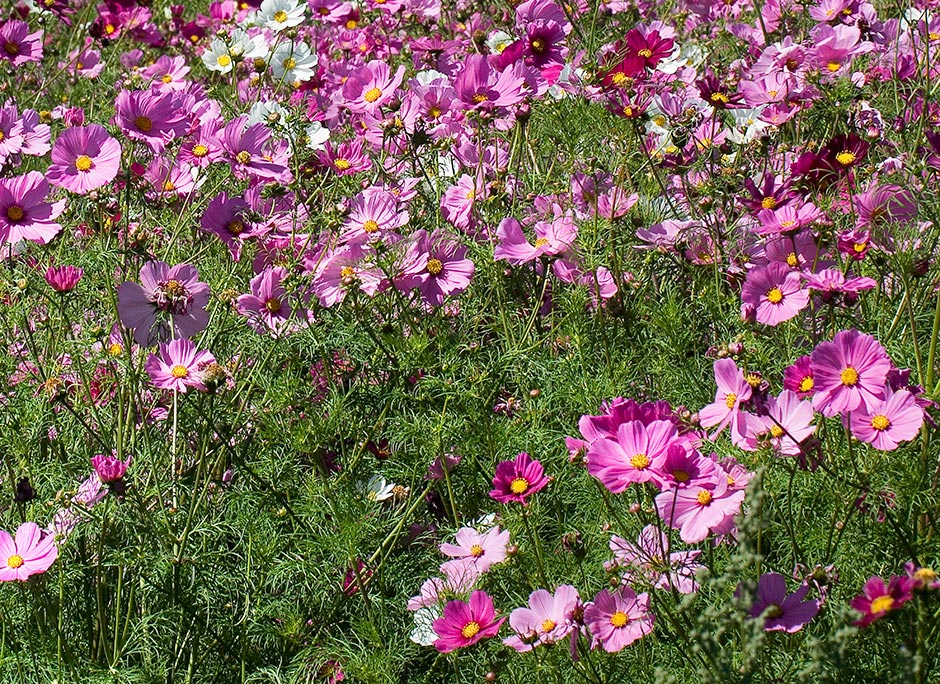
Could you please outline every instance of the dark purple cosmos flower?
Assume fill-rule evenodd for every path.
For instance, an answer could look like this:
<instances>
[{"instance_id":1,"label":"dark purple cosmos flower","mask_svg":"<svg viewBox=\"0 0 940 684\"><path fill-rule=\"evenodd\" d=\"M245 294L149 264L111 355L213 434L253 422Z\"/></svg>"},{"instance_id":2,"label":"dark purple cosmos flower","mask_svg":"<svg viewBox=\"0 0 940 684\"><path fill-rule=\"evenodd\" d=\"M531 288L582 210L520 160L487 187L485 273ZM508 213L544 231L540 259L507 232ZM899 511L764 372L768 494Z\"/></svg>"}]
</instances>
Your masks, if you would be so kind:
<instances>
[{"instance_id":1,"label":"dark purple cosmos flower","mask_svg":"<svg viewBox=\"0 0 940 684\"><path fill-rule=\"evenodd\" d=\"M527 506L527 498L544 488L549 481L540 462L531 458L526 452L520 452L513 461L502 461L496 467L493 482L493 488L490 492L490 497L502 503L517 502Z\"/></svg>"},{"instance_id":2,"label":"dark purple cosmos flower","mask_svg":"<svg viewBox=\"0 0 940 684\"><path fill-rule=\"evenodd\" d=\"M729 89L722 85L717 76L712 73L708 73L700 80L694 82L702 99L712 107L716 109L728 109L741 108L746 106L743 102L743 95L739 93L733 93Z\"/></svg>"},{"instance_id":3,"label":"dark purple cosmos flower","mask_svg":"<svg viewBox=\"0 0 940 684\"><path fill-rule=\"evenodd\" d=\"M810 588L808 584L803 584L792 594L787 594L785 577L777 573L765 573L760 577L754 602L749 611L751 618L764 617L764 631L782 631L793 633L800 630L818 614L820 607L818 600L804 600Z\"/></svg>"},{"instance_id":4,"label":"dark purple cosmos flower","mask_svg":"<svg viewBox=\"0 0 940 684\"><path fill-rule=\"evenodd\" d=\"M134 330L135 339L141 346L149 346L175 338L187 338L205 329L208 324L208 313L205 309L209 300L209 287L199 280L199 273L192 265L182 264L171 267L161 261L153 261L144 265L140 272L140 284L129 282L122 283L118 289L118 310L121 321L125 326Z\"/></svg>"}]
</instances>

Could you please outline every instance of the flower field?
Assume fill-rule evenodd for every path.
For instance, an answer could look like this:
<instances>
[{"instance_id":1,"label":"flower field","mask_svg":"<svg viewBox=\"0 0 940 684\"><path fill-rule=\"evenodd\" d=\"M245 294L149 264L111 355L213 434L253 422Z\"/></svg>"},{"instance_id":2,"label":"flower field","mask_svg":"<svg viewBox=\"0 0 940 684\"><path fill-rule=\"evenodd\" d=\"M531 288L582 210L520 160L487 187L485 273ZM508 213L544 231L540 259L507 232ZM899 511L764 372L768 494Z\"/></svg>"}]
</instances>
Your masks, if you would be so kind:
<instances>
[{"instance_id":1,"label":"flower field","mask_svg":"<svg viewBox=\"0 0 940 684\"><path fill-rule=\"evenodd\" d=\"M0 10L0 324L7 352L0 365L0 683L583 683L940 683L940 262L940 3L845 0L242 0L9 0Z\"/></svg>"}]
</instances>

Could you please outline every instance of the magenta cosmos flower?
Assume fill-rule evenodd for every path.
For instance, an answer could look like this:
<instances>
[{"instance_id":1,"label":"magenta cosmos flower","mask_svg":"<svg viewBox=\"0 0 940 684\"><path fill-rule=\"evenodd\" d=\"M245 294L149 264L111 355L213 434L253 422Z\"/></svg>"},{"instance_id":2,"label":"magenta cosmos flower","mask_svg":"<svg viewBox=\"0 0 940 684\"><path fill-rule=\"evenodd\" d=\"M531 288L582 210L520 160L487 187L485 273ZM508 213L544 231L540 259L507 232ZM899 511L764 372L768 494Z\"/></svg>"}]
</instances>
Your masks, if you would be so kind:
<instances>
[{"instance_id":1,"label":"magenta cosmos flower","mask_svg":"<svg viewBox=\"0 0 940 684\"><path fill-rule=\"evenodd\" d=\"M362 113L373 113L394 97L396 90L403 80L405 69L403 65L393 75L387 63L381 60L374 60L352 72L345 81L343 87L344 105L353 112Z\"/></svg>"},{"instance_id":2,"label":"magenta cosmos flower","mask_svg":"<svg viewBox=\"0 0 940 684\"><path fill-rule=\"evenodd\" d=\"M745 496L744 489L734 489L728 485L728 478L719 472L717 480L713 483L663 492L656 497L655 502L658 514L667 524L680 531L680 538L688 544L702 542L710 533L725 533L733 527L734 518L739 512Z\"/></svg>"},{"instance_id":3,"label":"magenta cosmos flower","mask_svg":"<svg viewBox=\"0 0 940 684\"><path fill-rule=\"evenodd\" d=\"M885 397L874 401L870 408L862 407L851 413L849 422L852 434L861 441L868 443L881 451L895 450L901 441L909 441L915 438L923 425L924 411L916 402L915 396L908 391L903 389L896 392L886 393Z\"/></svg>"},{"instance_id":4,"label":"magenta cosmos flower","mask_svg":"<svg viewBox=\"0 0 940 684\"><path fill-rule=\"evenodd\" d=\"M616 440L603 438L593 441L586 456L588 472L602 482L606 488L615 493L622 493L630 484L652 482L660 489L661 483L657 475L658 467L665 458L670 446L678 440L678 433L673 423L663 420L656 420L647 425L639 421L628 421L618 426Z\"/></svg>"},{"instance_id":5,"label":"magenta cosmos flower","mask_svg":"<svg viewBox=\"0 0 940 684\"><path fill-rule=\"evenodd\" d=\"M25 239L42 244L46 244L61 231L62 226L54 220L63 212L65 205L65 200L52 204L46 203L46 198L50 191L50 186L43 174L37 171L31 171L25 174L11 178L0 179L0 242L13 244Z\"/></svg>"},{"instance_id":6,"label":"magenta cosmos flower","mask_svg":"<svg viewBox=\"0 0 940 684\"><path fill-rule=\"evenodd\" d=\"M509 622L515 634L502 642L518 652L526 652L539 645L556 643L570 634L577 627L572 615L579 606L580 600L577 589L570 585L559 585L554 594L544 589L538 589L530 594L528 607L517 608L510 613Z\"/></svg>"},{"instance_id":7,"label":"magenta cosmos flower","mask_svg":"<svg viewBox=\"0 0 940 684\"><path fill-rule=\"evenodd\" d=\"M53 290L61 293L65 293L74 289L83 276L83 269L69 265L51 266L47 269L45 276L45 280Z\"/></svg>"},{"instance_id":8,"label":"magenta cosmos flower","mask_svg":"<svg viewBox=\"0 0 940 684\"><path fill-rule=\"evenodd\" d=\"M900 608L913 597L914 580L905 576L892 576L887 585L880 576L872 576L865 584L862 594L852 599L850 603L851 607L863 615L852 623L854 626L864 627L892 612Z\"/></svg>"},{"instance_id":9,"label":"magenta cosmos flower","mask_svg":"<svg viewBox=\"0 0 940 684\"><path fill-rule=\"evenodd\" d=\"M250 280L250 293L239 296L236 302L236 311L248 319L249 325L258 332L272 331L276 333L285 331L293 314L283 282L288 274L284 267L267 268Z\"/></svg>"},{"instance_id":10,"label":"magenta cosmos flower","mask_svg":"<svg viewBox=\"0 0 940 684\"><path fill-rule=\"evenodd\" d=\"M653 627L654 617L649 611L649 594L643 593L638 596L630 587L624 586L618 591L603 590L596 595L592 603L585 608L584 621L594 639L598 641L607 652L617 652L651 632Z\"/></svg>"},{"instance_id":11,"label":"magenta cosmos flower","mask_svg":"<svg viewBox=\"0 0 940 684\"><path fill-rule=\"evenodd\" d=\"M400 267L399 274L394 280L395 287L402 291L408 291L417 288L424 303L430 306L441 306L445 297L461 293L468 287L475 270L474 263L465 257L468 250L439 229L429 235L423 228L414 232Z\"/></svg>"},{"instance_id":12,"label":"magenta cosmos flower","mask_svg":"<svg viewBox=\"0 0 940 684\"><path fill-rule=\"evenodd\" d=\"M0 582L16 580L24 581L32 575L45 572L57 558L58 552L53 536L46 534L33 522L25 522L18 528L14 540L6 530L0 530Z\"/></svg>"},{"instance_id":13,"label":"magenta cosmos flower","mask_svg":"<svg viewBox=\"0 0 940 684\"><path fill-rule=\"evenodd\" d=\"M742 288L742 300L744 304L753 306L757 322L767 325L775 326L796 316L809 302L809 293L802 287L800 274L792 270L784 263L772 262L765 267L751 270Z\"/></svg>"},{"instance_id":14,"label":"magenta cosmos flower","mask_svg":"<svg viewBox=\"0 0 940 684\"><path fill-rule=\"evenodd\" d=\"M171 267L160 260L146 263L140 270L140 284L129 282L122 283L118 289L118 310L121 321L126 327L134 329L135 339L141 346L148 346L177 337L189 337L205 329L208 324L208 313L205 309L209 300L209 287L199 280L199 273L192 265L182 264Z\"/></svg>"},{"instance_id":15,"label":"magenta cosmos flower","mask_svg":"<svg viewBox=\"0 0 940 684\"><path fill-rule=\"evenodd\" d=\"M885 382L892 365L887 354L875 338L853 329L838 332L831 342L821 342L811 354L811 366L816 391L813 397L813 407L827 417L865 407L872 408L883 397Z\"/></svg>"},{"instance_id":16,"label":"magenta cosmos flower","mask_svg":"<svg viewBox=\"0 0 940 684\"><path fill-rule=\"evenodd\" d=\"M527 505L527 497L543 489L549 481L540 462L531 458L526 452L520 452L513 461L502 461L496 467L493 482L494 489L490 491L490 497L502 503L517 502Z\"/></svg>"},{"instance_id":17,"label":"magenta cosmos flower","mask_svg":"<svg viewBox=\"0 0 940 684\"><path fill-rule=\"evenodd\" d=\"M95 456L91 460L91 464L95 471L100 482L105 484L117 481L123 478L130 464L131 458L126 461L121 461L116 455L112 454L104 455L100 454Z\"/></svg>"},{"instance_id":18,"label":"magenta cosmos flower","mask_svg":"<svg viewBox=\"0 0 940 684\"><path fill-rule=\"evenodd\" d=\"M765 573L760 577L754 602L749 612L752 618L764 617L764 631L784 631L790 633L797 632L818 614L820 607L818 600L804 600L810 588L808 584L803 584L793 594L787 595L785 578L777 573Z\"/></svg>"},{"instance_id":19,"label":"magenta cosmos flower","mask_svg":"<svg viewBox=\"0 0 940 684\"><path fill-rule=\"evenodd\" d=\"M115 178L120 168L121 148L117 140L110 136L105 128L95 123L85 127L74 127L66 129L56 140L51 152L52 163L46 173L47 180L52 184L77 194L84 194L108 184Z\"/></svg>"},{"instance_id":20,"label":"magenta cosmos flower","mask_svg":"<svg viewBox=\"0 0 940 684\"><path fill-rule=\"evenodd\" d=\"M542 256L556 256L570 249L573 245L578 233L578 229L569 212L556 218L553 222L540 221L533 226L536 237L534 244L530 244L526 239L519 221L511 217L504 219L499 225L497 231L498 243L494 250L494 260L504 260L513 265L521 265L532 261Z\"/></svg>"},{"instance_id":21,"label":"magenta cosmos flower","mask_svg":"<svg viewBox=\"0 0 940 684\"><path fill-rule=\"evenodd\" d=\"M216 361L211 353L205 350L197 351L194 344L189 339L177 339L160 346L158 354L150 354L146 363L146 369L154 385L161 389L178 391L185 393L188 389L207 390L202 378L202 369Z\"/></svg>"},{"instance_id":22,"label":"magenta cosmos flower","mask_svg":"<svg viewBox=\"0 0 940 684\"><path fill-rule=\"evenodd\" d=\"M0 59L6 59L15 67L30 62L38 62L42 60L43 52L43 34L41 30L29 34L29 26L26 22L17 20L9 20L0 25Z\"/></svg>"},{"instance_id":23,"label":"magenta cosmos flower","mask_svg":"<svg viewBox=\"0 0 940 684\"><path fill-rule=\"evenodd\" d=\"M156 153L160 153L169 142L186 134L189 128L189 121L181 107L178 93L163 93L156 91L137 91L121 90L115 101L116 115L114 121L128 138L145 143Z\"/></svg>"},{"instance_id":24,"label":"magenta cosmos flower","mask_svg":"<svg viewBox=\"0 0 940 684\"><path fill-rule=\"evenodd\" d=\"M447 603L443 611L443 616L433 622L432 628L438 638L433 644L439 652L445 653L474 644L483 639L495 636L506 618L496 619L492 598L483 591L476 590L472 593L468 603L457 600Z\"/></svg>"},{"instance_id":25,"label":"magenta cosmos flower","mask_svg":"<svg viewBox=\"0 0 940 684\"><path fill-rule=\"evenodd\" d=\"M509 542L510 532L502 530L497 526L482 534L475 529L468 527L461 528L456 534L456 544L442 543L439 550L444 554L455 559L444 563L441 567L442 571L446 573L467 568L479 575L488 571L492 565L504 561L507 557L506 548Z\"/></svg>"}]
</instances>

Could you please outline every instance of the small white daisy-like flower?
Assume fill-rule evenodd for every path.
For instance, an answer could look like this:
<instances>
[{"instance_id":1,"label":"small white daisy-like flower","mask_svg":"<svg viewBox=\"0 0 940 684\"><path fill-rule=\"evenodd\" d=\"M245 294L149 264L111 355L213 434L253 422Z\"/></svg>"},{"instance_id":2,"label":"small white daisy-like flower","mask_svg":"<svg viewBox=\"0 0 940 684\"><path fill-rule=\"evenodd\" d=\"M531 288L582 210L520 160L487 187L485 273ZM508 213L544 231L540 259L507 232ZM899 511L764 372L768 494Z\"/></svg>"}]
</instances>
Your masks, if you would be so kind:
<instances>
[{"instance_id":1,"label":"small white daisy-like flower","mask_svg":"<svg viewBox=\"0 0 940 684\"><path fill-rule=\"evenodd\" d=\"M234 60L230 54L228 45L219 39L214 39L211 44L209 49L202 56L202 60L207 69L224 74L229 73L234 68Z\"/></svg>"},{"instance_id":2,"label":"small white daisy-like flower","mask_svg":"<svg viewBox=\"0 0 940 684\"><path fill-rule=\"evenodd\" d=\"M286 42L277 47L272 55L271 66L274 77L280 81L291 83L304 82L311 79L314 74L314 70L318 63L318 56L312 53L310 48L303 42L292 43Z\"/></svg>"},{"instance_id":3,"label":"small white daisy-like flower","mask_svg":"<svg viewBox=\"0 0 940 684\"><path fill-rule=\"evenodd\" d=\"M376 474L371 477L368 482L361 486L365 496L369 500L375 502L382 502L392 497L394 493L394 483L389 483L380 475Z\"/></svg>"},{"instance_id":4,"label":"small white daisy-like flower","mask_svg":"<svg viewBox=\"0 0 940 684\"><path fill-rule=\"evenodd\" d=\"M249 110L248 116L250 124L261 123L273 128L284 127L286 123L289 114L288 110L278 103L274 101L256 102Z\"/></svg>"},{"instance_id":5,"label":"small white daisy-like flower","mask_svg":"<svg viewBox=\"0 0 940 684\"><path fill-rule=\"evenodd\" d=\"M306 3L299 3L294 0L264 0L259 8L256 19L257 23L275 32L300 25L305 19Z\"/></svg>"}]
</instances>

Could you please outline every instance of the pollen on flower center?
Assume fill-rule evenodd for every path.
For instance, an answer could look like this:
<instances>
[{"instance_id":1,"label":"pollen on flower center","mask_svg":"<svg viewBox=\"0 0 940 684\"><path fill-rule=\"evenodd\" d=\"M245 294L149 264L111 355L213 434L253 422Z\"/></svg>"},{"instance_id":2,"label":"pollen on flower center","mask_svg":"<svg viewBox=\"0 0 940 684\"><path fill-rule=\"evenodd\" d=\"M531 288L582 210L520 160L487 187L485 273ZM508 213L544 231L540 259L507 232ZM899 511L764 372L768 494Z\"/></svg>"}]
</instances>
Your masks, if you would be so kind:
<instances>
[{"instance_id":1,"label":"pollen on flower center","mask_svg":"<svg viewBox=\"0 0 940 684\"><path fill-rule=\"evenodd\" d=\"M378 231L380 227L376 221L370 219L365 221L363 225L363 230L370 234L374 233Z\"/></svg>"},{"instance_id":2,"label":"pollen on flower center","mask_svg":"<svg viewBox=\"0 0 940 684\"><path fill-rule=\"evenodd\" d=\"M856 155L849 151L844 151L837 154L835 158L841 164L845 166L852 164L856 159Z\"/></svg>"},{"instance_id":3,"label":"pollen on flower center","mask_svg":"<svg viewBox=\"0 0 940 684\"><path fill-rule=\"evenodd\" d=\"M277 10L273 17L275 21L279 23L283 23L287 21L288 15L286 11L282 10Z\"/></svg>"},{"instance_id":4,"label":"pollen on flower center","mask_svg":"<svg viewBox=\"0 0 940 684\"><path fill-rule=\"evenodd\" d=\"M728 393L725 398L724 403L728 409L732 409L735 405L737 398L736 394L732 393Z\"/></svg>"},{"instance_id":5,"label":"pollen on flower center","mask_svg":"<svg viewBox=\"0 0 940 684\"><path fill-rule=\"evenodd\" d=\"M687 471L679 469L672 472L672 476L675 481L679 483L684 483L690 481L690 475Z\"/></svg>"},{"instance_id":6,"label":"pollen on flower center","mask_svg":"<svg viewBox=\"0 0 940 684\"><path fill-rule=\"evenodd\" d=\"M139 130L144 132L148 132L152 129L153 125L152 120L148 117L142 115L135 118L134 123L135 127Z\"/></svg>"},{"instance_id":7,"label":"pollen on flower center","mask_svg":"<svg viewBox=\"0 0 940 684\"><path fill-rule=\"evenodd\" d=\"M557 623L551 619L547 619L542 622L541 628L543 632L549 632L555 629Z\"/></svg>"},{"instance_id":8,"label":"pollen on flower center","mask_svg":"<svg viewBox=\"0 0 940 684\"><path fill-rule=\"evenodd\" d=\"M22 220L25 214L23 208L15 204L8 207L6 211L6 215L9 220L14 222Z\"/></svg>"},{"instance_id":9,"label":"pollen on flower center","mask_svg":"<svg viewBox=\"0 0 940 684\"><path fill-rule=\"evenodd\" d=\"M267 299L264 305L266 310L270 313L277 313L281 308L281 300L275 297L270 297L272 298Z\"/></svg>"},{"instance_id":10,"label":"pollen on flower center","mask_svg":"<svg viewBox=\"0 0 940 684\"><path fill-rule=\"evenodd\" d=\"M714 103L719 103L726 104L730 101L728 97L724 94L719 92L711 93L710 100Z\"/></svg>"},{"instance_id":11,"label":"pollen on flower center","mask_svg":"<svg viewBox=\"0 0 940 684\"><path fill-rule=\"evenodd\" d=\"M435 119L440 117L442 113L441 107L433 106L429 108L428 113L430 117Z\"/></svg>"},{"instance_id":12,"label":"pollen on flower center","mask_svg":"<svg viewBox=\"0 0 940 684\"><path fill-rule=\"evenodd\" d=\"M786 432L779 426L775 424L770 427L770 433L773 438L779 438L783 436Z\"/></svg>"},{"instance_id":13,"label":"pollen on flower center","mask_svg":"<svg viewBox=\"0 0 940 684\"><path fill-rule=\"evenodd\" d=\"M189 373L188 368L182 365L178 364L172 367L170 373L172 377L178 379L182 379L188 377Z\"/></svg>"},{"instance_id":14,"label":"pollen on flower center","mask_svg":"<svg viewBox=\"0 0 940 684\"><path fill-rule=\"evenodd\" d=\"M631 457L630 461L630 465L637 469L641 470L647 468L650 464L650 459L646 454L642 453L638 453Z\"/></svg>"},{"instance_id":15,"label":"pollen on flower center","mask_svg":"<svg viewBox=\"0 0 940 684\"><path fill-rule=\"evenodd\" d=\"M479 93L474 95L472 99L475 104L480 104L488 100L487 94Z\"/></svg>"},{"instance_id":16,"label":"pollen on flower center","mask_svg":"<svg viewBox=\"0 0 940 684\"><path fill-rule=\"evenodd\" d=\"M16 569L24 565L24 559L20 555L14 554L7 559L7 565L9 568Z\"/></svg>"},{"instance_id":17,"label":"pollen on flower center","mask_svg":"<svg viewBox=\"0 0 940 684\"><path fill-rule=\"evenodd\" d=\"M241 150L236 156L237 161L242 164L248 164L251 160L251 153L245 150Z\"/></svg>"},{"instance_id":18,"label":"pollen on flower center","mask_svg":"<svg viewBox=\"0 0 940 684\"><path fill-rule=\"evenodd\" d=\"M886 612L892 609L894 605L894 599L888 595L884 595L876 598L871 602L871 612L874 614L878 614Z\"/></svg>"},{"instance_id":19,"label":"pollen on flower center","mask_svg":"<svg viewBox=\"0 0 940 684\"><path fill-rule=\"evenodd\" d=\"M527 491L529 487L529 482L524 478L520 477L514 479L510 484L510 489L513 494L521 495Z\"/></svg>"},{"instance_id":20,"label":"pollen on flower center","mask_svg":"<svg viewBox=\"0 0 940 684\"><path fill-rule=\"evenodd\" d=\"M850 366L842 370L840 375L840 379L843 385L851 387L856 385L859 380L858 372Z\"/></svg>"},{"instance_id":21,"label":"pollen on flower center","mask_svg":"<svg viewBox=\"0 0 940 684\"><path fill-rule=\"evenodd\" d=\"M196 144L192 149L192 154L197 157L203 157L207 155L208 151L207 146L200 144Z\"/></svg>"},{"instance_id":22,"label":"pollen on flower center","mask_svg":"<svg viewBox=\"0 0 940 684\"><path fill-rule=\"evenodd\" d=\"M768 291L766 297L768 301L772 304L780 304L784 297L782 292L779 288L775 287Z\"/></svg>"},{"instance_id":23,"label":"pollen on flower center","mask_svg":"<svg viewBox=\"0 0 940 684\"><path fill-rule=\"evenodd\" d=\"M431 275L439 275L443 269L443 263L439 260L435 258L430 258L427 263L426 267L428 271Z\"/></svg>"},{"instance_id":24,"label":"pollen on flower center","mask_svg":"<svg viewBox=\"0 0 940 684\"><path fill-rule=\"evenodd\" d=\"M930 568L924 567L920 567L914 573L914 578L921 582L934 582L937 578L937 573Z\"/></svg>"},{"instance_id":25,"label":"pollen on flower center","mask_svg":"<svg viewBox=\"0 0 940 684\"><path fill-rule=\"evenodd\" d=\"M377 101L382 95L382 91L377 87L373 87L365 92L364 96L365 101L371 104Z\"/></svg>"},{"instance_id":26,"label":"pollen on flower center","mask_svg":"<svg viewBox=\"0 0 940 684\"><path fill-rule=\"evenodd\" d=\"M697 500L700 505L705 506L709 505L713 499L712 493L708 490L703 489L699 491L697 496Z\"/></svg>"},{"instance_id":27,"label":"pollen on flower center","mask_svg":"<svg viewBox=\"0 0 940 684\"><path fill-rule=\"evenodd\" d=\"M535 239L535 246L536 248L540 248L548 245L550 241L546 238L542 237Z\"/></svg>"},{"instance_id":28,"label":"pollen on flower center","mask_svg":"<svg viewBox=\"0 0 940 684\"><path fill-rule=\"evenodd\" d=\"M226 229L229 233L233 235L238 235L245 231L245 226L242 221L237 219L233 219L226 224Z\"/></svg>"},{"instance_id":29,"label":"pollen on flower center","mask_svg":"<svg viewBox=\"0 0 940 684\"><path fill-rule=\"evenodd\" d=\"M871 420L871 427L876 430L882 431L888 429L891 424L890 420L884 415L875 415Z\"/></svg>"},{"instance_id":30,"label":"pollen on flower center","mask_svg":"<svg viewBox=\"0 0 940 684\"><path fill-rule=\"evenodd\" d=\"M814 386L814 379L810 376L806 376L801 379L799 386L799 392L809 392L813 390Z\"/></svg>"},{"instance_id":31,"label":"pollen on flower center","mask_svg":"<svg viewBox=\"0 0 940 684\"><path fill-rule=\"evenodd\" d=\"M346 266L341 269L340 274L341 278L345 280L351 278L355 275L355 271L352 267Z\"/></svg>"},{"instance_id":32,"label":"pollen on flower center","mask_svg":"<svg viewBox=\"0 0 940 684\"><path fill-rule=\"evenodd\" d=\"M108 354L113 357L121 356L123 352L123 346L119 343L112 343L108 348Z\"/></svg>"},{"instance_id":33,"label":"pollen on flower center","mask_svg":"<svg viewBox=\"0 0 940 684\"><path fill-rule=\"evenodd\" d=\"M762 198L761 204L762 209L772 209L776 208L777 204L777 200L773 196L769 197Z\"/></svg>"},{"instance_id":34,"label":"pollen on flower center","mask_svg":"<svg viewBox=\"0 0 940 684\"><path fill-rule=\"evenodd\" d=\"M470 549L470 554L474 557L478 558L484 555L484 551L483 547L478 544L473 544Z\"/></svg>"},{"instance_id":35,"label":"pollen on flower center","mask_svg":"<svg viewBox=\"0 0 940 684\"><path fill-rule=\"evenodd\" d=\"M78 171L85 172L89 171L93 166L93 161L89 156L85 155L81 155L76 158L75 163L76 168Z\"/></svg>"},{"instance_id":36,"label":"pollen on flower center","mask_svg":"<svg viewBox=\"0 0 940 684\"><path fill-rule=\"evenodd\" d=\"M224 68L230 65L232 61L231 57L227 54L222 54L217 57L216 61L218 65Z\"/></svg>"},{"instance_id":37,"label":"pollen on flower center","mask_svg":"<svg viewBox=\"0 0 940 684\"><path fill-rule=\"evenodd\" d=\"M827 64L827 68L830 72L834 72L838 71L841 67L841 64L837 62L831 62Z\"/></svg>"},{"instance_id":38,"label":"pollen on flower center","mask_svg":"<svg viewBox=\"0 0 940 684\"><path fill-rule=\"evenodd\" d=\"M464 626L461 630L461 634L464 638L469 639L475 636L479 632L481 628L479 624L475 621L471 621Z\"/></svg>"},{"instance_id":39,"label":"pollen on flower center","mask_svg":"<svg viewBox=\"0 0 940 684\"><path fill-rule=\"evenodd\" d=\"M351 167L351 163L347 160L343 158L338 158L334 160L334 165L337 169L345 171Z\"/></svg>"},{"instance_id":40,"label":"pollen on flower center","mask_svg":"<svg viewBox=\"0 0 940 684\"><path fill-rule=\"evenodd\" d=\"M287 71L294 69L296 66L296 60L291 57L287 57L289 58L284 59L282 63L283 67Z\"/></svg>"},{"instance_id":41,"label":"pollen on flower center","mask_svg":"<svg viewBox=\"0 0 940 684\"><path fill-rule=\"evenodd\" d=\"M537 54L541 54L545 52L546 48L545 41L539 38L537 38L531 41L530 46L533 52Z\"/></svg>"},{"instance_id":42,"label":"pollen on flower center","mask_svg":"<svg viewBox=\"0 0 940 684\"><path fill-rule=\"evenodd\" d=\"M651 58L653 54L651 50L647 48L643 48L637 52L638 56L640 56L646 58Z\"/></svg>"},{"instance_id":43,"label":"pollen on flower center","mask_svg":"<svg viewBox=\"0 0 940 684\"><path fill-rule=\"evenodd\" d=\"M170 180L166 180L163 184L163 192L173 192L176 188L175 184Z\"/></svg>"},{"instance_id":44,"label":"pollen on flower center","mask_svg":"<svg viewBox=\"0 0 940 684\"><path fill-rule=\"evenodd\" d=\"M611 615L610 620L611 625L617 628L625 627L629 621L627 614L622 611L617 611Z\"/></svg>"}]
</instances>

